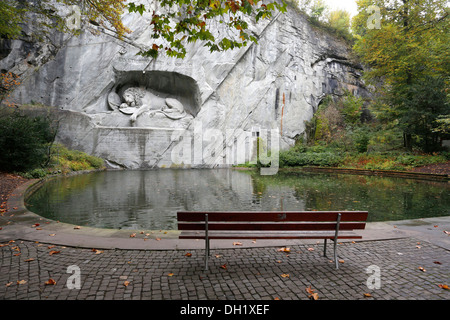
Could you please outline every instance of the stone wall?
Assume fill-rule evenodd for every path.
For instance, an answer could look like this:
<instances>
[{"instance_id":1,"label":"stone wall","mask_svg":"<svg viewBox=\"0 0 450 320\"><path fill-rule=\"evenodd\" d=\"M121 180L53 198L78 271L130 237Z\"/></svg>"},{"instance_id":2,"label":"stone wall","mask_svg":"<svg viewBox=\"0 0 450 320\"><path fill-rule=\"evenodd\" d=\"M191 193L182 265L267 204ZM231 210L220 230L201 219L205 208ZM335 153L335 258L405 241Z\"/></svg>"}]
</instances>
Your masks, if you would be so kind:
<instances>
[{"instance_id":1,"label":"stone wall","mask_svg":"<svg viewBox=\"0 0 450 320\"><path fill-rule=\"evenodd\" d=\"M292 146L305 129L304 122L311 119L321 101L327 94L342 95L346 89L357 95L367 94L361 79L361 68L351 60L350 50L344 42L309 24L305 17L289 7L287 13L274 15L272 20L249 26L259 43L231 51L212 53L200 43L189 44L187 57L182 60L162 56L155 60L136 55L142 47L149 44L149 15L125 14L124 21L133 31L125 41L120 41L105 31L96 36L86 29L78 36L56 35L46 43L27 43L19 40L9 44L11 51L0 63L0 68L21 75L22 83L15 91L13 99L19 103L40 103L54 107L60 118L60 127L57 140L70 147L102 157L113 167L135 168L176 167L215 167L226 166L239 162L234 154L237 140L246 137L245 150L238 149L246 154L242 159L250 160L255 153L255 139L264 131L277 130L280 148ZM127 104L124 96L126 88L140 88L141 98ZM141 107L146 107L140 114L132 114Z\"/></svg>"}]
</instances>

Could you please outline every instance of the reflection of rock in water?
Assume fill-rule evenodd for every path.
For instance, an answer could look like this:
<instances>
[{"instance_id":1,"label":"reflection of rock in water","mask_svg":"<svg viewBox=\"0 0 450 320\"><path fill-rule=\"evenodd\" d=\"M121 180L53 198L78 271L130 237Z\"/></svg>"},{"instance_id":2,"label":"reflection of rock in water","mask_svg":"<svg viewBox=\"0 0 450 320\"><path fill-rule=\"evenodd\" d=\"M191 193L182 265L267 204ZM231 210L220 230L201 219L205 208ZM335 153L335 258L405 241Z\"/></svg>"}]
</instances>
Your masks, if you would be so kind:
<instances>
[{"instance_id":1,"label":"reflection of rock in water","mask_svg":"<svg viewBox=\"0 0 450 320\"><path fill-rule=\"evenodd\" d=\"M369 221L383 221L443 216L449 214L450 200L449 185L445 182L428 182L403 179L333 175L281 173L277 176L263 176L235 170L216 169L214 170L163 170L141 171L112 171L51 180L43 185L26 201L31 211L49 218L78 225L113 228L166 229L176 229L176 211L294 211L315 210L320 211L351 210L369 210ZM394 187L386 188L386 184Z\"/></svg>"},{"instance_id":2,"label":"reflection of rock in water","mask_svg":"<svg viewBox=\"0 0 450 320\"><path fill-rule=\"evenodd\" d=\"M50 199L39 201L40 205L33 206L33 210L40 210L56 212L56 220L72 223L75 218L77 224L111 228L176 229L176 212L185 210L192 211L221 211L232 210L237 211L280 210L280 198L288 199L293 192L287 188L268 188L269 193L274 196L262 198L255 189L250 175L234 170L218 169L220 170L166 170L144 171L114 171L98 173L84 176L53 180L46 184L38 192L44 192ZM61 181L65 181L64 190L70 190L61 202L59 195L61 188ZM43 203L51 205L51 209L42 207ZM255 204L256 197L260 200Z\"/></svg>"}]
</instances>

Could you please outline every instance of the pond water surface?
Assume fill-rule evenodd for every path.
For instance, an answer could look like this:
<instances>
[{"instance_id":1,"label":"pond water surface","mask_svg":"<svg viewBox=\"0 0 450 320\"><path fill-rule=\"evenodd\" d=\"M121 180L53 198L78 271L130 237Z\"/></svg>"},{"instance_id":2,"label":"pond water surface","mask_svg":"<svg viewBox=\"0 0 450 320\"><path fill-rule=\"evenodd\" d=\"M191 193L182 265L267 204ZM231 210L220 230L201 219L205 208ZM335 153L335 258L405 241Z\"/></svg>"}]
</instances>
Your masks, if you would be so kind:
<instances>
[{"instance_id":1,"label":"pond water surface","mask_svg":"<svg viewBox=\"0 0 450 320\"><path fill-rule=\"evenodd\" d=\"M44 184L26 199L26 205L29 210L52 220L83 226L120 229L169 230L177 228L176 212L181 210L196 211L227 211L231 210L248 211L313 211L360 210L369 211L368 221L383 221L445 216L450 215L450 183L387 177L299 172L280 172L274 176L260 176L257 172L228 169L182 170L165 169L146 171L107 171L52 179Z\"/></svg>"}]
</instances>

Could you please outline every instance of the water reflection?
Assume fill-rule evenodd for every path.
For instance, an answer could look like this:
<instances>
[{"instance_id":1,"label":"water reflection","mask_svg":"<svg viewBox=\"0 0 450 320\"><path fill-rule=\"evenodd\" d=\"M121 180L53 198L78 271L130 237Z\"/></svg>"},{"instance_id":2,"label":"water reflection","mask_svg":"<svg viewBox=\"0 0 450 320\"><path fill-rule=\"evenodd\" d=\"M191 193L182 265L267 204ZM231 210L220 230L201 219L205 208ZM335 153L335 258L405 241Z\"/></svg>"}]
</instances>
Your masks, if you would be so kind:
<instances>
[{"instance_id":1,"label":"water reflection","mask_svg":"<svg viewBox=\"0 0 450 320\"><path fill-rule=\"evenodd\" d=\"M71 177L63 177L52 180L45 184L27 199L27 207L34 212L48 218L69 223L104 228L157 229L176 229L176 212L182 210L206 210L211 211L234 210L246 211L265 210L369 210L369 221L378 221L408 219L449 215L450 196L448 183L364 176L296 172L280 173L275 176L259 176L256 172L220 169L215 170L165 170L143 171L109 171Z\"/></svg>"}]
</instances>

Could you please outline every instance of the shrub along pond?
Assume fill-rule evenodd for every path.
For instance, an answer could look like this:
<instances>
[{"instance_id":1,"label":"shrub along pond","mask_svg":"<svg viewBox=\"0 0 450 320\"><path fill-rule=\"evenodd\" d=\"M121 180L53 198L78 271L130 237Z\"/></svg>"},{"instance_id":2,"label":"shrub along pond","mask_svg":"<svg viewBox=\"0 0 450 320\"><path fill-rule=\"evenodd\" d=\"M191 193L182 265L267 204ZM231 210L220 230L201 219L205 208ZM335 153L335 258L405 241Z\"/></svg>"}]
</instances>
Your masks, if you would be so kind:
<instances>
[{"instance_id":1,"label":"shrub along pond","mask_svg":"<svg viewBox=\"0 0 450 320\"><path fill-rule=\"evenodd\" d=\"M450 183L444 182L373 176L366 176L330 173L314 173L303 171L280 172L274 176L260 176L256 171L227 169L190 170L175 169L141 171L106 171L67 177L54 178L44 183L25 200L29 210L47 218L76 225L103 228L147 230L168 230L177 229L176 212L183 210L198 211L202 210L215 211L278 211L365 210L369 211L369 221L385 221L433 217L450 215Z\"/></svg>"}]
</instances>

